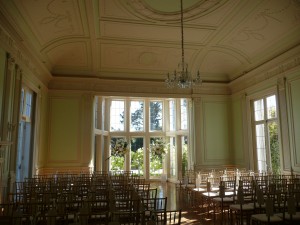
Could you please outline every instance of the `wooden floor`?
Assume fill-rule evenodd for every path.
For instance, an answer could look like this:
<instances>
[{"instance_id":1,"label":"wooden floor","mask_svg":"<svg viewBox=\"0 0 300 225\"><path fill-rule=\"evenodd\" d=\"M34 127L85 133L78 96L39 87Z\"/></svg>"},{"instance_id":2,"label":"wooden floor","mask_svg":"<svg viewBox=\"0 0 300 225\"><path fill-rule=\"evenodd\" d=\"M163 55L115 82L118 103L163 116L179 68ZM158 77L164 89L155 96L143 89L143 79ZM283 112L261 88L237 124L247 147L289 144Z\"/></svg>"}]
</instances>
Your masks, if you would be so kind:
<instances>
[{"instance_id":1,"label":"wooden floor","mask_svg":"<svg viewBox=\"0 0 300 225\"><path fill-rule=\"evenodd\" d=\"M158 197L167 197L167 209L169 210L182 209L182 224L186 225L188 224L197 225L230 224L228 220L226 219L221 222L221 218L217 216L215 222L212 218L211 214L207 214L207 209L204 209L192 203L193 200L188 197L185 192L179 190L174 183L166 182L154 182L150 185L158 188Z\"/></svg>"}]
</instances>

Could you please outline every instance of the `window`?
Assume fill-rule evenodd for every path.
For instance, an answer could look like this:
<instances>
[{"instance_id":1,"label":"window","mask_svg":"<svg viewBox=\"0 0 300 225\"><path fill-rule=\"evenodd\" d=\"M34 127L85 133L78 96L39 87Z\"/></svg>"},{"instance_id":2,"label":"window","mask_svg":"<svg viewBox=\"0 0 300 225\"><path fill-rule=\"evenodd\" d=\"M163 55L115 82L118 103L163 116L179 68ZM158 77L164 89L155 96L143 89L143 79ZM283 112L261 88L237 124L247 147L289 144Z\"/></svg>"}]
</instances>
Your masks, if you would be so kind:
<instances>
[{"instance_id":1,"label":"window","mask_svg":"<svg viewBox=\"0 0 300 225\"><path fill-rule=\"evenodd\" d=\"M150 140L150 147L149 145L150 153L150 177L154 177L152 178L159 176L163 173L163 159L164 155L158 155L154 153L155 152L151 150L151 145L154 145L155 143L163 141L163 138L161 137L151 137Z\"/></svg>"},{"instance_id":2,"label":"window","mask_svg":"<svg viewBox=\"0 0 300 225\"><path fill-rule=\"evenodd\" d=\"M150 130L153 131L161 131L162 129L162 118L163 114L162 108L163 104L162 101L151 101L150 104Z\"/></svg>"},{"instance_id":3,"label":"window","mask_svg":"<svg viewBox=\"0 0 300 225\"><path fill-rule=\"evenodd\" d=\"M111 102L110 119L110 130L113 131L124 131L124 112L125 108L124 101L122 100L114 100Z\"/></svg>"},{"instance_id":4,"label":"window","mask_svg":"<svg viewBox=\"0 0 300 225\"><path fill-rule=\"evenodd\" d=\"M26 88L22 88L21 93L21 105L20 109L21 113L21 119L25 121L29 122L31 121L32 111L32 104L33 92L30 90Z\"/></svg>"},{"instance_id":5,"label":"window","mask_svg":"<svg viewBox=\"0 0 300 225\"><path fill-rule=\"evenodd\" d=\"M175 118L176 112L176 107L175 100L170 100L169 103L169 130L171 131L175 131L176 127L176 116Z\"/></svg>"},{"instance_id":6,"label":"window","mask_svg":"<svg viewBox=\"0 0 300 225\"><path fill-rule=\"evenodd\" d=\"M95 119L94 120L95 124L94 124L96 129L97 127L98 129L98 98L96 98L95 101L94 111L95 115Z\"/></svg>"},{"instance_id":7,"label":"window","mask_svg":"<svg viewBox=\"0 0 300 225\"><path fill-rule=\"evenodd\" d=\"M181 145L182 153L182 175L184 176L186 172L188 169L188 148L187 150L188 144L188 137L186 136L182 136L181 139L182 147Z\"/></svg>"},{"instance_id":8,"label":"window","mask_svg":"<svg viewBox=\"0 0 300 225\"><path fill-rule=\"evenodd\" d=\"M176 177L177 172L176 171L176 164L177 166L176 159L177 159L176 154L175 137L170 137L169 152L170 150L170 175L172 178Z\"/></svg>"},{"instance_id":9,"label":"window","mask_svg":"<svg viewBox=\"0 0 300 225\"><path fill-rule=\"evenodd\" d=\"M125 156L117 155L113 152L115 152L114 149L116 149L117 145L116 143L119 141L124 141L126 140L125 137L112 137L111 139L111 143L110 147L111 151L111 156L110 158L111 162L110 166L111 165L110 169L113 170L124 170Z\"/></svg>"},{"instance_id":10,"label":"window","mask_svg":"<svg viewBox=\"0 0 300 225\"><path fill-rule=\"evenodd\" d=\"M142 137L134 137L132 138L131 139L131 161L131 171L133 171L133 173L139 175L143 175L145 166L144 165L144 153L145 155L144 148L144 138Z\"/></svg>"},{"instance_id":11,"label":"window","mask_svg":"<svg viewBox=\"0 0 300 225\"><path fill-rule=\"evenodd\" d=\"M144 102L142 101L131 101L130 108L130 131L143 131L144 129Z\"/></svg>"},{"instance_id":12,"label":"window","mask_svg":"<svg viewBox=\"0 0 300 225\"><path fill-rule=\"evenodd\" d=\"M187 99L153 99L149 98L111 97L97 97L99 101L95 101L95 121L102 121L103 126L100 128L104 130L95 129L95 135L103 135L104 137L101 148L95 148L96 151L102 151L94 155L98 155L95 164L100 166L96 168L108 168L111 170L130 170L135 174L143 176L147 179L152 178L160 179L162 174L168 174L172 179L177 180L182 169L180 164L178 167L177 162L181 162L184 158L184 169L186 169L188 161L187 147L188 133L188 114ZM116 141L124 139L128 145L128 151L123 156L113 154ZM164 146L162 154L153 154L151 148L151 144L158 143ZM177 145L178 137L182 138L181 144ZM106 123L103 118L108 118ZM164 110L164 107L168 107L168 110ZM179 125L182 125L182 130Z\"/></svg>"},{"instance_id":13,"label":"window","mask_svg":"<svg viewBox=\"0 0 300 225\"><path fill-rule=\"evenodd\" d=\"M187 103L188 105L187 99L181 99L180 102L181 118L181 128L182 130L186 130L188 125L188 112L187 108L188 110Z\"/></svg>"},{"instance_id":14,"label":"window","mask_svg":"<svg viewBox=\"0 0 300 225\"><path fill-rule=\"evenodd\" d=\"M276 174L280 173L280 157L279 150L278 127L277 113L276 96L272 95L259 99L253 101L254 118L255 136L256 149L257 167L258 171L267 171L272 170L272 172Z\"/></svg>"}]
</instances>

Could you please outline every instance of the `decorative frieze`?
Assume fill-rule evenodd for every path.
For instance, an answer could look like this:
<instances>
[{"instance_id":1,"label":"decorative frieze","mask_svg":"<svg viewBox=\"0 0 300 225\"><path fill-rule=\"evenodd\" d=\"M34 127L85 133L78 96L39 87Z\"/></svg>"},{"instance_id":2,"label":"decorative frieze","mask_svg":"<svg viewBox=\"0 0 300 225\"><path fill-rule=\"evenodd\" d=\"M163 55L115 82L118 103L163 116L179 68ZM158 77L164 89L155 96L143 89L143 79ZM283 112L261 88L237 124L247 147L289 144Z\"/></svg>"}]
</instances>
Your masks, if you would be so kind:
<instances>
[{"instance_id":1,"label":"decorative frieze","mask_svg":"<svg viewBox=\"0 0 300 225\"><path fill-rule=\"evenodd\" d=\"M51 78L51 74L47 71L48 72L42 72L36 67L36 63L32 61L32 57L28 55L21 51L19 46L17 42L0 26L0 47L2 47L12 56L10 57L14 59L14 63L15 61L22 65L22 69L26 69L23 66L33 74L40 79L44 76L41 75L48 73L48 77L46 81L45 79L46 83Z\"/></svg>"}]
</instances>

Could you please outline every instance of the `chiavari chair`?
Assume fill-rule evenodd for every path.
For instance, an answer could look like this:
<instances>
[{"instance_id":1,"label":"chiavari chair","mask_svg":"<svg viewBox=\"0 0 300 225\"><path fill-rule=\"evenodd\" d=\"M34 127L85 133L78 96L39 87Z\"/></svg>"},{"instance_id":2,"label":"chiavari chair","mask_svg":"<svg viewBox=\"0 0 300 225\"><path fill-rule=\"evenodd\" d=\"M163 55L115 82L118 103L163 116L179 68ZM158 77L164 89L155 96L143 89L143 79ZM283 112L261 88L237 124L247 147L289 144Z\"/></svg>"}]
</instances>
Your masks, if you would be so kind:
<instances>
[{"instance_id":1,"label":"chiavari chair","mask_svg":"<svg viewBox=\"0 0 300 225\"><path fill-rule=\"evenodd\" d=\"M233 218L235 215L235 221L239 224L243 225L244 218L245 218L247 225L251 224L250 223L250 218L252 214L253 214L255 210L254 203L254 181L250 179L240 179L237 194L237 200L235 204L231 204L229 207L230 213L231 224L233 224Z\"/></svg>"},{"instance_id":2,"label":"chiavari chair","mask_svg":"<svg viewBox=\"0 0 300 225\"><path fill-rule=\"evenodd\" d=\"M179 225L181 224L182 210L180 209L178 210L170 210L154 212L152 214L151 221L148 222L147 225Z\"/></svg>"},{"instance_id":3,"label":"chiavari chair","mask_svg":"<svg viewBox=\"0 0 300 225\"><path fill-rule=\"evenodd\" d=\"M223 223L224 213L226 210L228 213L228 220L229 218L229 205L235 203L236 193L236 180L231 178L223 180L220 181L219 191L218 191L216 196L213 199L212 197L213 211L214 221L216 218L217 211L218 207L220 209L221 217L221 223Z\"/></svg>"},{"instance_id":4,"label":"chiavari chair","mask_svg":"<svg viewBox=\"0 0 300 225\"><path fill-rule=\"evenodd\" d=\"M141 210L145 212L145 220L147 221L151 220L151 215L155 212L165 212L167 209L167 197L163 197L165 198L142 198L141 201L142 205Z\"/></svg>"}]
</instances>

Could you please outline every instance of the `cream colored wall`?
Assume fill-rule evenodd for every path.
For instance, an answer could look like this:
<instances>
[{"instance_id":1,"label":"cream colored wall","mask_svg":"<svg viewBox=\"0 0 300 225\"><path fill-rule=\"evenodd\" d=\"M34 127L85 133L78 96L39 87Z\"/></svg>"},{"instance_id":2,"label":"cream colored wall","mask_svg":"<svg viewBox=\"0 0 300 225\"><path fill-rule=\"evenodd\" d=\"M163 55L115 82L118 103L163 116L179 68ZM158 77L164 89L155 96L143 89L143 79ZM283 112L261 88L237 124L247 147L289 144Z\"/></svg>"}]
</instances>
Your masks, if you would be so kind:
<instances>
[{"instance_id":1,"label":"cream colored wall","mask_svg":"<svg viewBox=\"0 0 300 225\"><path fill-rule=\"evenodd\" d=\"M233 150L231 146L231 135L230 104L230 98L226 97L218 97L211 96L207 97L202 97L200 106L196 107L195 114L196 120L195 127L196 149L195 153L196 157L196 167L213 166L230 166L234 162L232 155L234 154Z\"/></svg>"},{"instance_id":2,"label":"cream colored wall","mask_svg":"<svg viewBox=\"0 0 300 225\"><path fill-rule=\"evenodd\" d=\"M231 108L231 132L232 150L233 154L231 156L235 165L245 168L249 168L249 162L246 158L247 155L244 148L244 142L243 123L243 96L239 96L232 99Z\"/></svg>"},{"instance_id":3,"label":"cream colored wall","mask_svg":"<svg viewBox=\"0 0 300 225\"><path fill-rule=\"evenodd\" d=\"M0 48L0 115L2 115L2 104L3 100L4 80L5 66L6 58L6 54L4 50ZM1 136L1 126L0 128L0 138ZM1 121L1 116L0 118L0 123Z\"/></svg>"},{"instance_id":4,"label":"cream colored wall","mask_svg":"<svg viewBox=\"0 0 300 225\"><path fill-rule=\"evenodd\" d=\"M291 156L291 165L294 169L295 171L300 172L300 99L300 71L297 72L298 76L291 78L293 79L288 79L287 84L287 89L288 93L287 95L289 99L288 103L289 109L289 135L290 146Z\"/></svg>"},{"instance_id":5,"label":"cream colored wall","mask_svg":"<svg viewBox=\"0 0 300 225\"><path fill-rule=\"evenodd\" d=\"M41 164L40 173L71 172L75 172L88 171L93 162L92 147L93 138L92 127L93 99L92 95L73 92L65 93L50 93L48 101L48 112L49 116L48 125L48 145L45 154L45 161Z\"/></svg>"}]
</instances>

